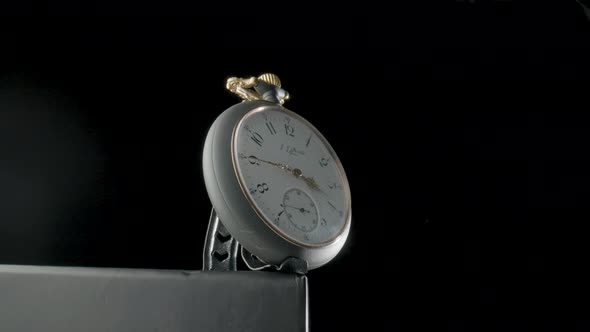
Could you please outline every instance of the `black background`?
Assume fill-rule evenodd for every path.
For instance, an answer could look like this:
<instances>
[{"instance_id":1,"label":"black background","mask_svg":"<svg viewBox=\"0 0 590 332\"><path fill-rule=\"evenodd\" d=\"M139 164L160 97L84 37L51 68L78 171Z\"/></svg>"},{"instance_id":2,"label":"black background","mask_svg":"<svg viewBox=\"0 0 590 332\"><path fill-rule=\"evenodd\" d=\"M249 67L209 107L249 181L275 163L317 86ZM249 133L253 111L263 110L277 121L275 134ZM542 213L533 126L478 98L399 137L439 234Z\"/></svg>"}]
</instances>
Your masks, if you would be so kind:
<instances>
[{"instance_id":1,"label":"black background","mask_svg":"<svg viewBox=\"0 0 590 332\"><path fill-rule=\"evenodd\" d=\"M178 269L199 269L210 207L201 174L201 151L208 128L218 114L238 101L222 87L227 76L253 76L266 71L277 73L294 99L286 105L315 124L329 139L345 167L351 185L353 204L353 224L349 243L331 265L309 272L312 329L321 331L357 326L372 330L548 330L588 328L588 242L585 230L588 201L588 43L589 23L575 0L533 5L513 2L463 2L388 7L344 5L332 8L281 8L261 5L251 13L193 7L125 8L126 16L87 8L78 16L70 6L51 6L25 17L20 7L1 18L0 30L0 263Z\"/></svg>"}]
</instances>

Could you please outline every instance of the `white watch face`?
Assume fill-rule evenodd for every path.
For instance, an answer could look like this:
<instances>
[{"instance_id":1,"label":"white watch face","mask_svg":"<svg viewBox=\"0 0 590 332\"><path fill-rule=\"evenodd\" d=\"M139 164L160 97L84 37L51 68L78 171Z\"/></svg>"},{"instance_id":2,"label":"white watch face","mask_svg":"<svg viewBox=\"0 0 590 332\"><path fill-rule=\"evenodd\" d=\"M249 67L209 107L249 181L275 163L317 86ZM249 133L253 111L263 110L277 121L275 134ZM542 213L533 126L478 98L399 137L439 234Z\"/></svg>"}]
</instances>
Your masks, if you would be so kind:
<instances>
[{"instance_id":1,"label":"white watch face","mask_svg":"<svg viewBox=\"0 0 590 332\"><path fill-rule=\"evenodd\" d=\"M292 112L276 108L262 108L250 112L243 117L234 130L233 143L233 158L239 182L245 194L262 220L278 234L293 243L304 246L322 246L333 242L343 231L349 221L350 207L350 191L343 169L336 155L321 134L304 119Z\"/></svg>"}]
</instances>

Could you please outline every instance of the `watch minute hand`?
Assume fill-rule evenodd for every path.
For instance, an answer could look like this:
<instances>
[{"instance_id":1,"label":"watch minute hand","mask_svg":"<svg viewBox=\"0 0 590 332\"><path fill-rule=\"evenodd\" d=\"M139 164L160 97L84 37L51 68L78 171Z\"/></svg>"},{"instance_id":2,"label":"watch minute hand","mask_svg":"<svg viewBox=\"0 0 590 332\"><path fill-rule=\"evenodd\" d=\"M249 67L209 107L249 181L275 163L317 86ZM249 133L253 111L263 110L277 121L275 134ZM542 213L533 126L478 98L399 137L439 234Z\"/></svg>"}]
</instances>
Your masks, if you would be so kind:
<instances>
[{"instance_id":1,"label":"watch minute hand","mask_svg":"<svg viewBox=\"0 0 590 332\"><path fill-rule=\"evenodd\" d=\"M252 155L248 158L254 159L260 162L262 162L281 169L284 170L291 172L292 170L292 168L290 166L279 163L274 162L265 160Z\"/></svg>"},{"instance_id":2,"label":"watch minute hand","mask_svg":"<svg viewBox=\"0 0 590 332\"><path fill-rule=\"evenodd\" d=\"M287 165L261 159L253 155L248 158L254 159L260 162L262 162L289 172L294 176L302 180L312 189L323 193L319 186L313 177L308 177L304 176L302 171L297 168L293 168Z\"/></svg>"}]
</instances>

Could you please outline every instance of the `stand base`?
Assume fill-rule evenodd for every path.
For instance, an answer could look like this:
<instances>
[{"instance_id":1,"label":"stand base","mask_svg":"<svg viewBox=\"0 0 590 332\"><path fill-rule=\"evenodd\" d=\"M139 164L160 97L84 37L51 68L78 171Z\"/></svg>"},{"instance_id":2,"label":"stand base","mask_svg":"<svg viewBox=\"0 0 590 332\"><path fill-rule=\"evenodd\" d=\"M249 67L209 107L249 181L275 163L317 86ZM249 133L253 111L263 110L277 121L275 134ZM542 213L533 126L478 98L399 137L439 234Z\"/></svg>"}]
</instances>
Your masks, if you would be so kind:
<instances>
[{"instance_id":1,"label":"stand base","mask_svg":"<svg viewBox=\"0 0 590 332\"><path fill-rule=\"evenodd\" d=\"M171 332L202 331L307 331L308 321L307 280L304 276L267 272L237 272L144 270L120 269L40 267L26 266L0 265L0 330L4 332L21 331L69 332L78 331L167 331Z\"/></svg>"}]
</instances>

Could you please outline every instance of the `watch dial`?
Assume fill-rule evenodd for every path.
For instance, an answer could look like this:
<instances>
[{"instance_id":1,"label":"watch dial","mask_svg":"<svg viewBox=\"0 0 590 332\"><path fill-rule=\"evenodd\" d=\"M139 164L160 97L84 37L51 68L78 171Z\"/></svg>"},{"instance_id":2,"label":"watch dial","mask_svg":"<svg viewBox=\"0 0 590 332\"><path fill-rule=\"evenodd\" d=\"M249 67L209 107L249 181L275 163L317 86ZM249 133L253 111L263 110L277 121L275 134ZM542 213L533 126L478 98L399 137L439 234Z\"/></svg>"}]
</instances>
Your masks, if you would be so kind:
<instances>
[{"instance_id":1,"label":"watch dial","mask_svg":"<svg viewBox=\"0 0 590 332\"><path fill-rule=\"evenodd\" d=\"M280 235L294 243L305 246L320 246L330 243L340 235L348 222L350 210L350 192L344 172L338 158L321 134L304 119L292 112L275 108L264 108L249 112L240 122L235 129L233 141L234 162L241 187L261 218Z\"/></svg>"}]
</instances>

